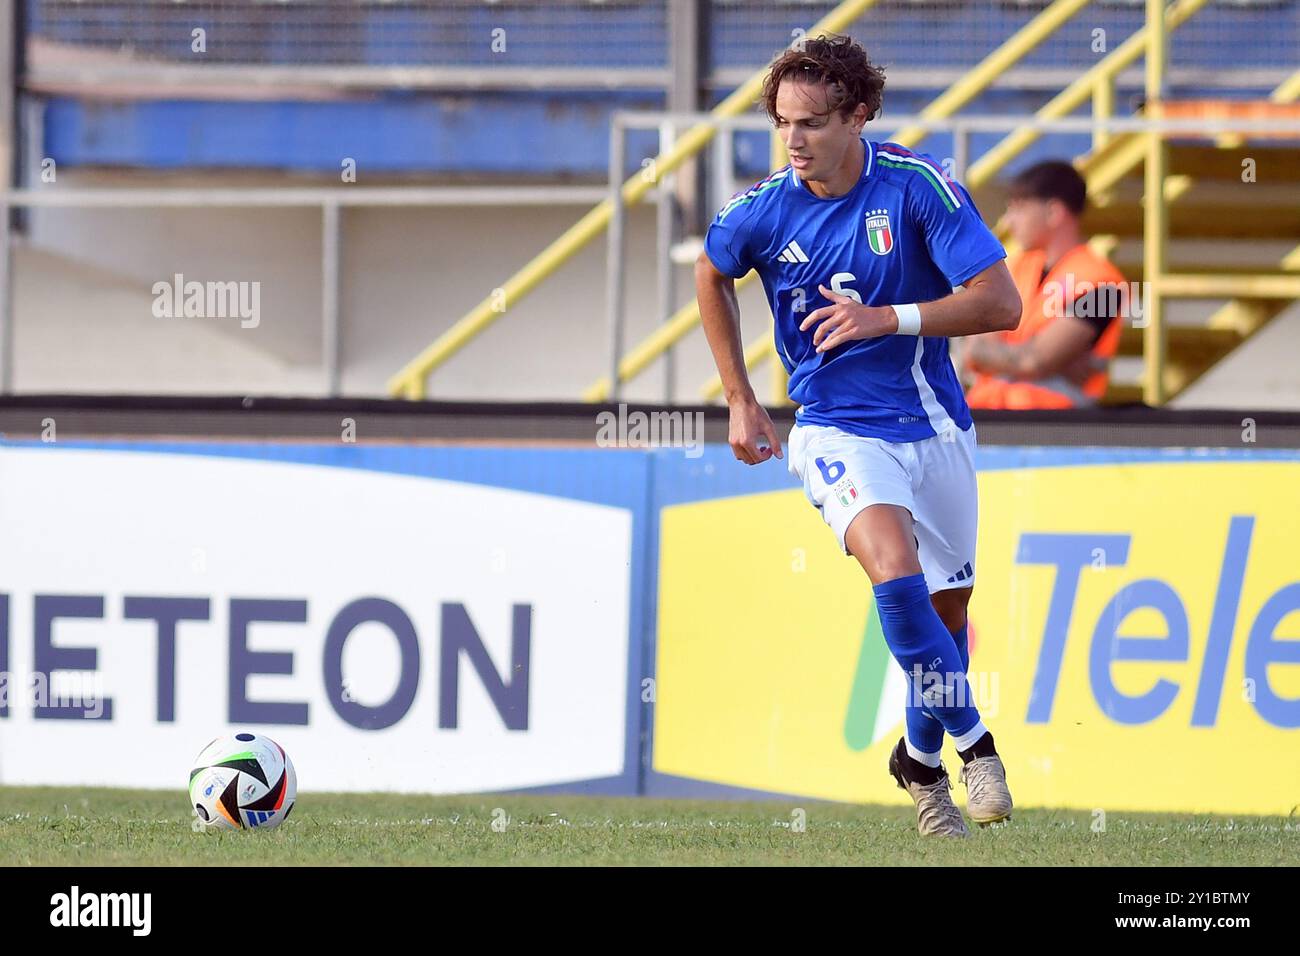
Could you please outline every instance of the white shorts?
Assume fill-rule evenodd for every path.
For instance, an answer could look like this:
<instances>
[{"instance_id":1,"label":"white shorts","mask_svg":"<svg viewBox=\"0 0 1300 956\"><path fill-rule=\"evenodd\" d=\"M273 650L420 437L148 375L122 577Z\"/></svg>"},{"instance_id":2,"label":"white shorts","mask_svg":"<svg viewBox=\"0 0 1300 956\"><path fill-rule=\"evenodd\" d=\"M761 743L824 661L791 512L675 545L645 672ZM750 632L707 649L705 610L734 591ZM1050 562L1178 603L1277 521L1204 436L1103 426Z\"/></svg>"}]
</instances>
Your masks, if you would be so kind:
<instances>
[{"instance_id":1,"label":"white shorts","mask_svg":"<svg viewBox=\"0 0 1300 956\"><path fill-rule=\"evenodd\" d=\"M787 442L789 470L802 481L805 494L837 536L841 549L848 553L844 546L845 532L854 517L871 504L891 504L907 508L912 515L920 562L930 593L973 585L977 523L976 439L974 425L964 431L954 427L950 432L915 442L893 443L881 439L854 435L834 426L794 425Z\"/></svg>"}]
</instances>

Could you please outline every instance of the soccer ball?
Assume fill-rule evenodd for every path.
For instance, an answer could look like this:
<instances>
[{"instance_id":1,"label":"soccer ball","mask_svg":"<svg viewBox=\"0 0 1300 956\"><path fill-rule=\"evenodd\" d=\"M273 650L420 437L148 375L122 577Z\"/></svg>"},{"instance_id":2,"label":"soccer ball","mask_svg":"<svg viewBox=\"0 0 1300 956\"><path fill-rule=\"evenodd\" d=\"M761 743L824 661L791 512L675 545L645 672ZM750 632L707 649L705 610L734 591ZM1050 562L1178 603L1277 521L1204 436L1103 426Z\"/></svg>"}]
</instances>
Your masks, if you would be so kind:
<instances>
[{"instance_id":1,"label":"soccer ball","mask_svg":"<svg viewBox=\"0 0 1300 956\"><path fill-rule=\"evenodd\" d=\"M276 827L287 818L296 801L296 774L292 763L282 747L268 737L246 732L213 739L199 754L190 773L189 796L196 818L195 829L268 829Z\"/></svg>"}]
</instances>

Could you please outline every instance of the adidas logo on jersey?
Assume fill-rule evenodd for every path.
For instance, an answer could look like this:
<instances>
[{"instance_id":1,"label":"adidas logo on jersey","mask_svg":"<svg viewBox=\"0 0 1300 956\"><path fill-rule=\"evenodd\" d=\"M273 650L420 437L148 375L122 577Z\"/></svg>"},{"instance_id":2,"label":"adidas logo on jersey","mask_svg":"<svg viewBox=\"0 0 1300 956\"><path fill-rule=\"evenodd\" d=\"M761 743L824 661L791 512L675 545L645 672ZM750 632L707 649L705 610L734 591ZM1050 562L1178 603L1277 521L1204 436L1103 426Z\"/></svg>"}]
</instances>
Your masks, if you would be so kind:
<instances>
[{"instance_id":1,"label":"adidas logo on jersey","mask_svg":"<svg viewBox=\"0 0 1300 956\"><path fill-rule=\"evenodd\" d=\"M796 241L792 240L785 248L778 258L781 261L789 263L806 263L810 261L807 256Z\"/></svg>"}]
</instances>

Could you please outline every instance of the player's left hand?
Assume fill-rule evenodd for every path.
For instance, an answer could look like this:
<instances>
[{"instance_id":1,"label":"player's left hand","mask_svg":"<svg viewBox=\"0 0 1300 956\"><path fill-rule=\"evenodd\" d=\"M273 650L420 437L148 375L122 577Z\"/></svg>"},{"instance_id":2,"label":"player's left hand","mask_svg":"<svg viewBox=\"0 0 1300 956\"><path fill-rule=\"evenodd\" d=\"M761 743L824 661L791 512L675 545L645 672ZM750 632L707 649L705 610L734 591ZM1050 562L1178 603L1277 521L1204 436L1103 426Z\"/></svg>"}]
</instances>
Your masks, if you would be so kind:
<instances>
[{"instance_id":1,"label":"player's left hand","mask_svg":"<svg viewBox=\"0 0 1300 956\"><path fill-rule=\"evenodd\" d=\"M892 306L866 306L851 297L837 293L822 284L817 287L824 297L830 300L833 304L815 310L807 315L800 324L800 331L806 331L816 325L813 340L817 352L825 352L849 341L865 339L891 334L897 331L898 320Z\"/></svg>"}]
</instances>

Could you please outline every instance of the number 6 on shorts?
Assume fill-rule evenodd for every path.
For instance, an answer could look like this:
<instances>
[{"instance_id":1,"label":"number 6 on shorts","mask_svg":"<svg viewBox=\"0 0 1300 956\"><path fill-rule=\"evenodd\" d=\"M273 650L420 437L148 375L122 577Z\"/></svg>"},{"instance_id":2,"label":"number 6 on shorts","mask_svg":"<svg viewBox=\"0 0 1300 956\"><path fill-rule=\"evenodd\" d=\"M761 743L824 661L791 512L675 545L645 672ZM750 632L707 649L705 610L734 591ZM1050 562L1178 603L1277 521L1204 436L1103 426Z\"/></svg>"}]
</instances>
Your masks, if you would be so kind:
<instances>
[{"instance_id":1,"label":"number 6 on shorts","mask_svg":"<svg viewBox=\"0 0 1300 956\"><path fill-rule=\"evenodd\" d=\"M819 457L814 460L826 485L831 485L844 475L846 469L842 461L833 461L828 464L824 458Z\"/></svg>"}]
</instances>

